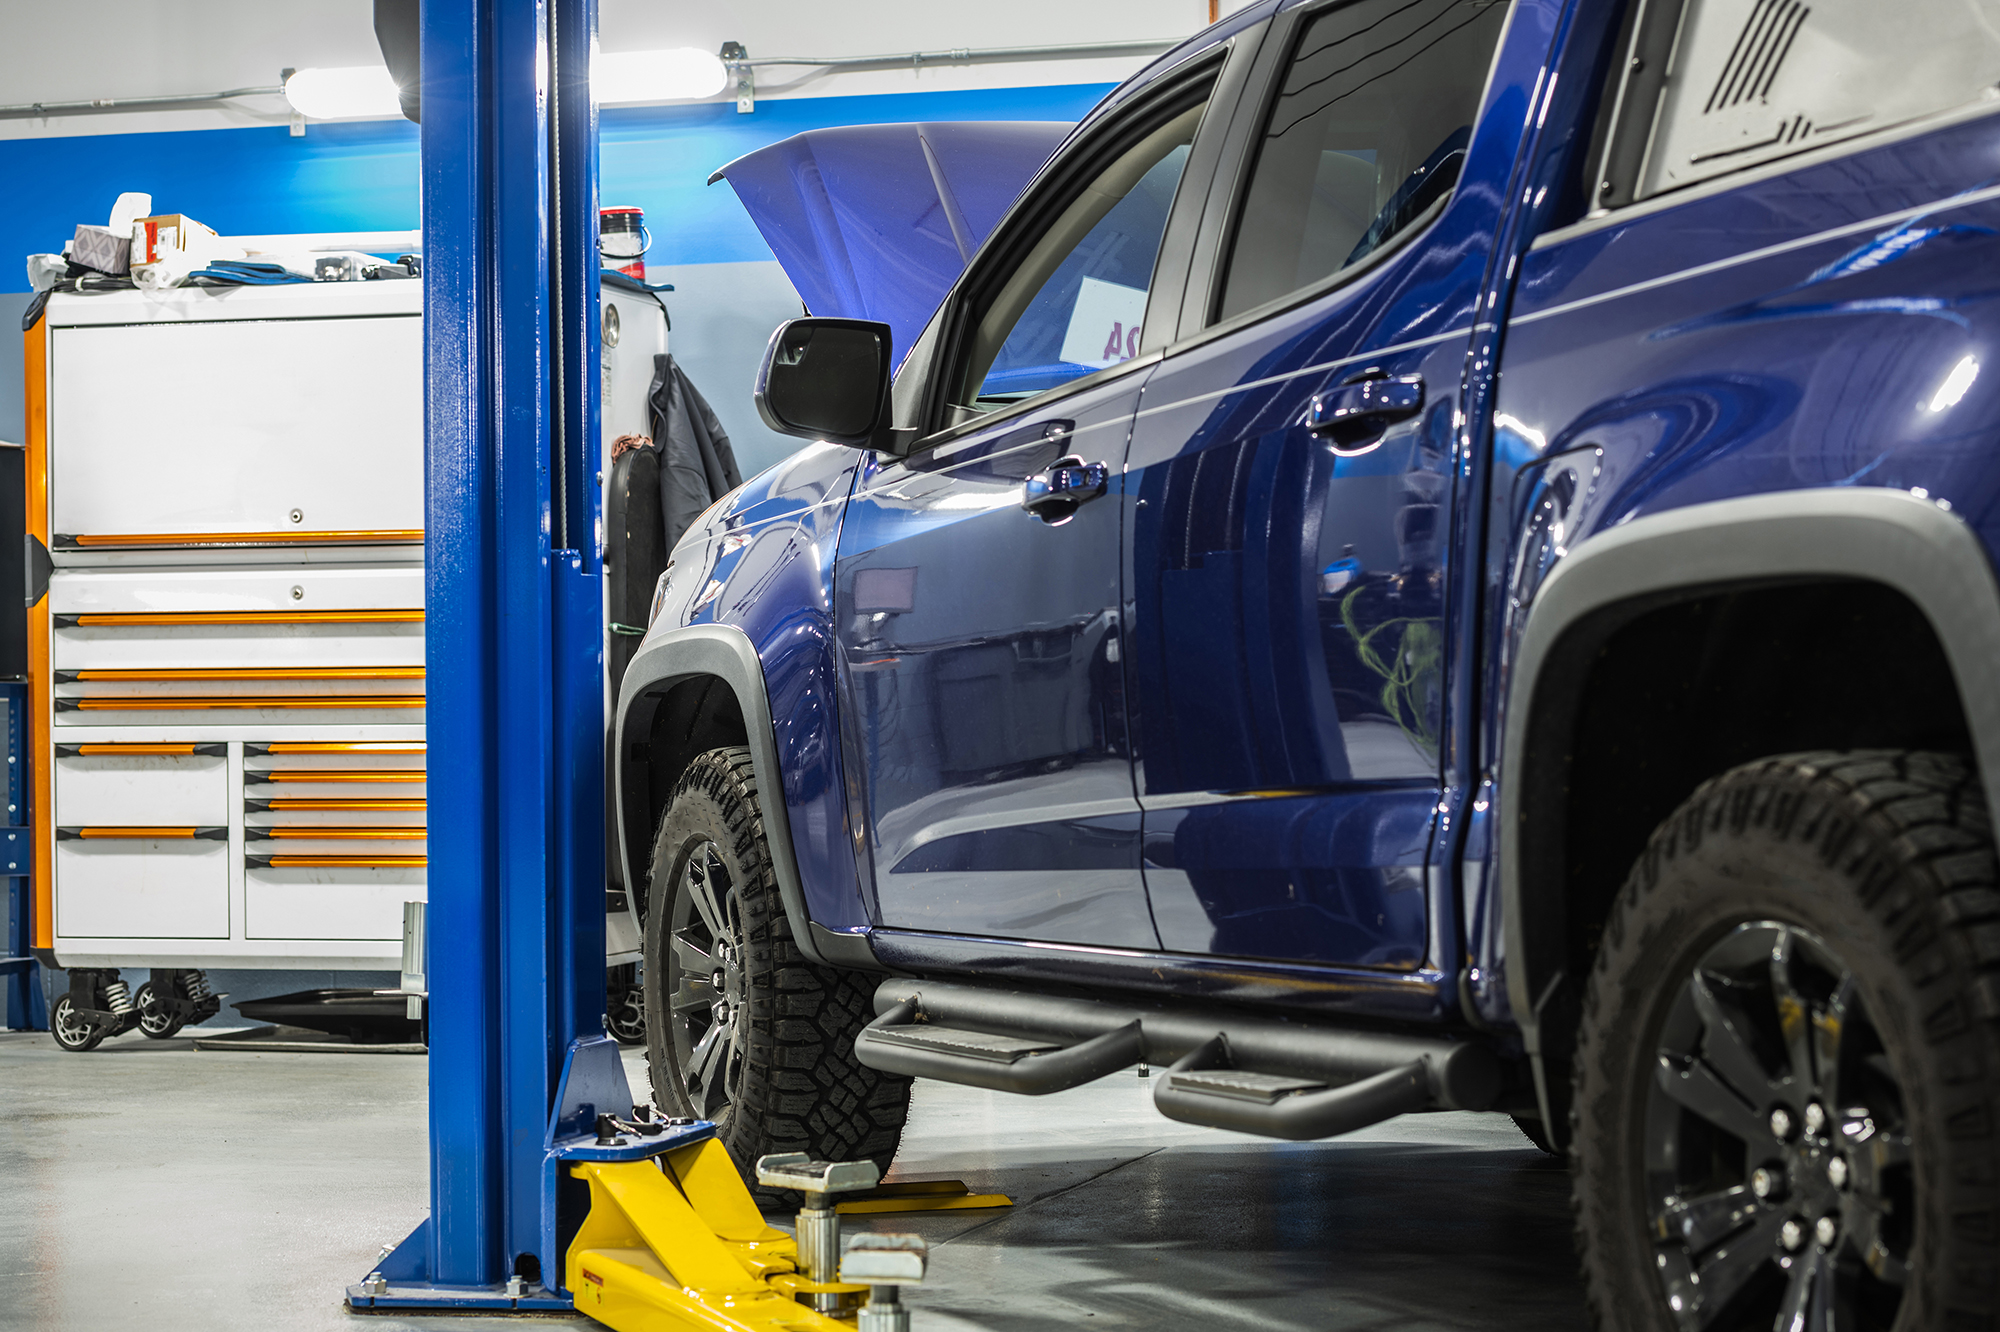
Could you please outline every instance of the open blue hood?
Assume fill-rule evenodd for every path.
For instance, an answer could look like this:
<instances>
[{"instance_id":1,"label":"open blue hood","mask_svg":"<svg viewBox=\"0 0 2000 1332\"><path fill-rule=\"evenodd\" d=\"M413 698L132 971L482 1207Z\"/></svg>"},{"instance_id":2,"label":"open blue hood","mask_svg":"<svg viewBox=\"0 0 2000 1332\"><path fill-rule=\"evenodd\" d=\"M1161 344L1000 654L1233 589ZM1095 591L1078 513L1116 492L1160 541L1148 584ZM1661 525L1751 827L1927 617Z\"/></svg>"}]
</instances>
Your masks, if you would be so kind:
<instances>
[{"instance_id":1,"label":"open blue hood","mask_svg":"<svg viewBox=\"0 0 2000 1332\"><path fill-rule=\"evenodd\" d=\"M715 172L709 182L727 178L813 315L883 320L893 329L895 358L907 352L971 257L1035 173L1044 166L1073 125L1061 122L942 122L853 126L807 131L746 155Z\"/></svg>"}]
</instances>

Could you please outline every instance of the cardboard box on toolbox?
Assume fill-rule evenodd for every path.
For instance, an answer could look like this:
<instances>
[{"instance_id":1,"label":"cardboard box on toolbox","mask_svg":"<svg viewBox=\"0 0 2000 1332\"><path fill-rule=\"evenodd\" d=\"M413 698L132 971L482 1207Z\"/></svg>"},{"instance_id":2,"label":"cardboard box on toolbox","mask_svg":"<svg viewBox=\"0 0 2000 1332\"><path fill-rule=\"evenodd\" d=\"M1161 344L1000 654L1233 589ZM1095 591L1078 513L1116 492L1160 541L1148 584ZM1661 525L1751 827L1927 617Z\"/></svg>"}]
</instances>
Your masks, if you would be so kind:
<instances>
[{"instance_id":1,"label":"cardboard box on toolbox","mask_svg":"<svg viewBox=\"0 0 2000 1332\"><path fill-rule=\"evenodd\" d=\"M226 257L226 248L215 231L196 220L179 213L138 218L133 224L130 263L133 277L143 288L171 285L215 258Z\"/></svg>"}]
</instances>

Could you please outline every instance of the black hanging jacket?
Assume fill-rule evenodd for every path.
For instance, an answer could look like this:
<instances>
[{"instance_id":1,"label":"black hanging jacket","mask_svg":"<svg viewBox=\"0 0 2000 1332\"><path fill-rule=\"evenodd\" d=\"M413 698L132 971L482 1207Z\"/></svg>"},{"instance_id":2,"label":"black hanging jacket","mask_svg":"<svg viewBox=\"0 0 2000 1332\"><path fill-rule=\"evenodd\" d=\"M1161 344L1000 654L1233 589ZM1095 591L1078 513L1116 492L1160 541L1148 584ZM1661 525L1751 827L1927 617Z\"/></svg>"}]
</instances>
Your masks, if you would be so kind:
<instances>
[{"instance_id":1,"label":"black hanging jacket","mask_svg":"<svg viewBox=\"0 0 2000 1332\"><path fill-rule=\"evenodd\" d=\"M661 527L666 551L670 552L695 519L720 497L743 481L728 437L716 415L669 353L655 356L656 371L648 392L653 440L661 454L659 471Z\"/></svg>"}]
</instances>

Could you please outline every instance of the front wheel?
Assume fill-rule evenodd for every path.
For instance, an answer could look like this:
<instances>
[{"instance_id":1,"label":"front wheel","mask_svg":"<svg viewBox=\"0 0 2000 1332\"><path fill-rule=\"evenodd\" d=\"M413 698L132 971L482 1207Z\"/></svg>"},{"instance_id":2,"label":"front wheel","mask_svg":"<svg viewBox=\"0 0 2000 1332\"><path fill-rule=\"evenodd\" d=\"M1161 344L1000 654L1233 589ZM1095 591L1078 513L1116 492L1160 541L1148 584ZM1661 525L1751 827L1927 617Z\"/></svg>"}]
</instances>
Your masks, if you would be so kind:
<instances>
[{"instance_id":1,"label":"front wheel","mask_svg":"<svg viewBox=\"0 0 2000 1332\"><path fill-rule=\"evenodd\" d=\"M50 1030L60 1049L71 1052L88 1052L95 1049L105 1038L105 1030L80 1018L69 995L64 993L57 1001L50 1018Z\"/></svg>"},{"instance_id":2,"label":"front wheel","mask_svg":"<svg viewBox=\"0 0 2000 1332\"><path fill-rule=\"evenodd\" d=\"M854 1038L872 1015L869 978L808 964L795 945L773 874L754 769L747 748L731 747L704 752L684 772L659 828L652 861L643 973L645 1034L654 1099L666 1113L711 1119L740 1169L753 1175L755 1160L767 1153L804 1152L819 1160L872 1159L885 1171L896 1152L907 1111L911 1079L870 1069L854 1059Z\"/></svg>"},{"instance_id":3,"label":"front wheel","mask_svg":"<svg viewBox=\"0 0 2000 1332\"><path fill-rule=\"evenodd\" d=\"M1577 1051L1572 1129L1580 1244L1598 1325L1613 1332L1697 1332L1776 1328L1794 1332L1930 1332L1985 1323L1995 1265L1990 1232L1965 1220L2000 1215L1994 1108L2000 1101L2000 1051L1992 1002L2000 972L2000 902L1984 792L1966 762L1939 754L1857 753L1784 756L1741 767L1705 785L1655 833L1612 910L1589 987Z\"/></svg>"}]
</instances>

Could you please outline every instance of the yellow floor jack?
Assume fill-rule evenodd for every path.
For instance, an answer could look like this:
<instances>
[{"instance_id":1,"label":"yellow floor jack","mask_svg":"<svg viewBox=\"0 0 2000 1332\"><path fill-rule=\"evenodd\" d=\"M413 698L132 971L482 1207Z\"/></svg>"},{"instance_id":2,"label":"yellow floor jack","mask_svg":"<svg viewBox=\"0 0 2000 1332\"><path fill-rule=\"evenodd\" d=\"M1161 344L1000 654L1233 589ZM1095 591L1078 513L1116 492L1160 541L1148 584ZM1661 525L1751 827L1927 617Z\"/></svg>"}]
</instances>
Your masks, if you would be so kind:
<instances>
[{"instance_id":1,"label":"yellow floor jack","mask_svg":"<svg viewBox=\"0 0 2000 1332\"><path fill-rule=\"evenodd\" d=\"M872 1162L821 1163L801 1154L765 1156L758 1161L757 1180L762 1187L802 1191L796 1238L767 1225L721 1141L710 1139L641 1160L575 1162L567 1169L590 1187L589 1213L566 1252L566 1282L577 1310L621 1332L775 1332L907 1332L910 1318L899 1288L922 1281L926 1264L925 1243L918 1235L858 1234L843 1254L835 1195L876 1188L880 1172Z\"/></svg>"},{"instance_id":2,"label":"yellow floor jack","mask_svg":"<svg viewBox=\"0 0 2000 1332\"><path fill-rule=\"evenodd\" d=\"M1010 1206L1005 1195L972 1193L961 1181L906 1182L882 1186L873 1162L822 1162L800 1154L767 1156L758 1161L757 1184L804 1194L795 1237L768 1225L711 1122L660 1115L652 1105L634 1104L618 1045L606 1036L572 1042L541 1151L541 1260L492 1286L435 1283L428 1274L432 1239L428 1220L397 1245L385 1246L369 1276L345 1289L348 1310L361 1314L582 1312L622 1332L773 1332L908 1332L900 1288L924 1279L925 1241L914 1235L862 1234L841 1250L840 1211L928 1211ZM561 1280L544 1284L542 1272L560 1269ZM603 1110L631 1106L629 1119Z\"/></svg>"}]
</instances>

